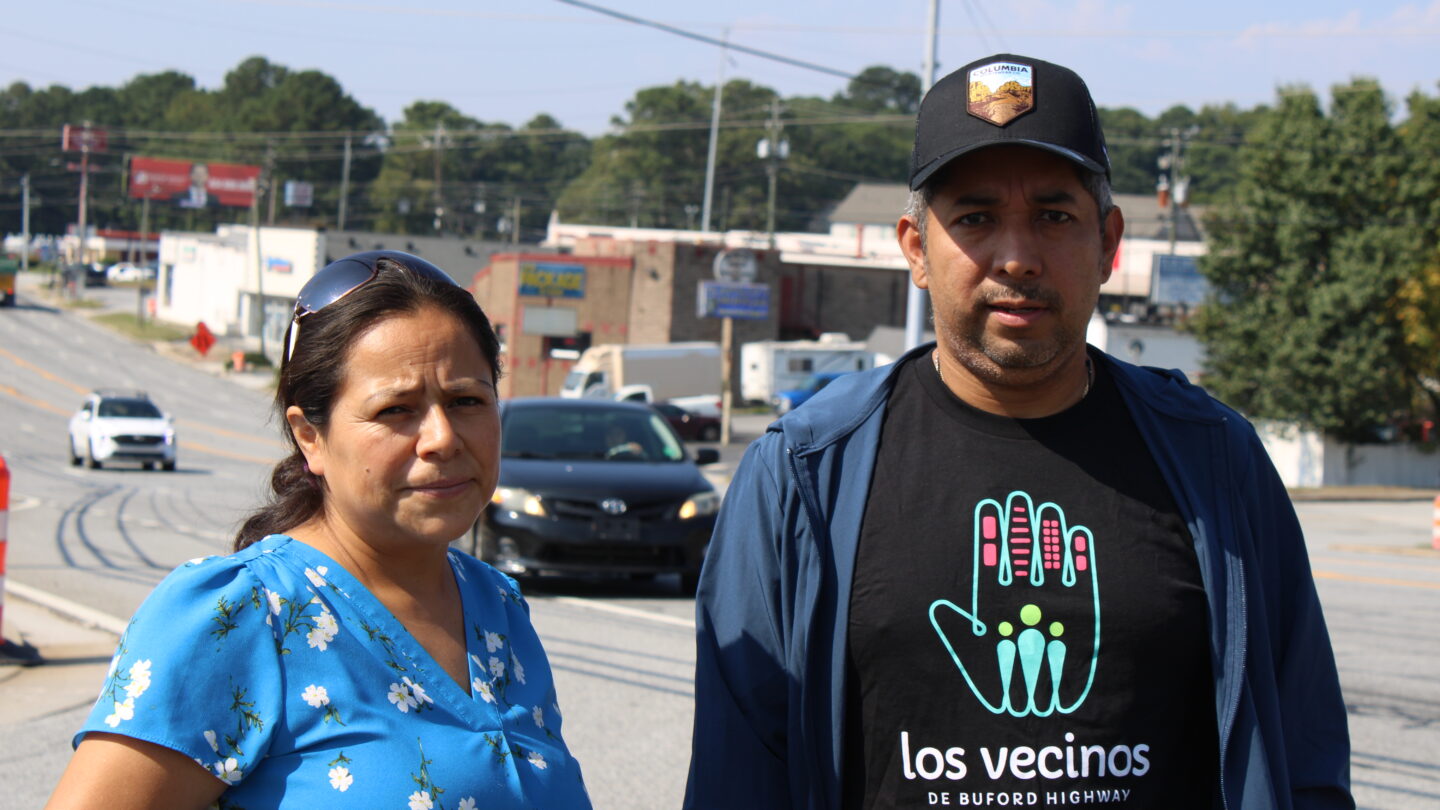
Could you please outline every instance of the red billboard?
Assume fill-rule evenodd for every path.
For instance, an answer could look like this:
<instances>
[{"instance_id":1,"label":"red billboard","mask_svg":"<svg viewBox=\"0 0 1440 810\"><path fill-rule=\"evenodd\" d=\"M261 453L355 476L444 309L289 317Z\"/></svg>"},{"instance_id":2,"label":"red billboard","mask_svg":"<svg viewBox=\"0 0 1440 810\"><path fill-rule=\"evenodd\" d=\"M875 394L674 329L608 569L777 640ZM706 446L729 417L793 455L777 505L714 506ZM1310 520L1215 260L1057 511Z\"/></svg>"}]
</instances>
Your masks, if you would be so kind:
<instances>
[{"instance_id":1,"label":"red billboard","mask_svg":"<svg viewBox=\"0 0 1440 810\"><path fill-rule=\"evenodd\" d=\"M104 129L87 126L77 126L66 124L62 128L62 151L71 151L106 152L108 144L108 132Z\"/></svg>"},{"instance_id":2,"label":"red billboard","mask_svg":"<svg viewBox=\"0 0 1440 810\"><path fill-rule=\"evenodd\" d=\"M136 157L130 162L129 196L138 199L146 198L172 201L181 207L200 208L220 206L237 207L250 207L254 200L261 170L258 166Z\"/></svg>"}]
</instances>

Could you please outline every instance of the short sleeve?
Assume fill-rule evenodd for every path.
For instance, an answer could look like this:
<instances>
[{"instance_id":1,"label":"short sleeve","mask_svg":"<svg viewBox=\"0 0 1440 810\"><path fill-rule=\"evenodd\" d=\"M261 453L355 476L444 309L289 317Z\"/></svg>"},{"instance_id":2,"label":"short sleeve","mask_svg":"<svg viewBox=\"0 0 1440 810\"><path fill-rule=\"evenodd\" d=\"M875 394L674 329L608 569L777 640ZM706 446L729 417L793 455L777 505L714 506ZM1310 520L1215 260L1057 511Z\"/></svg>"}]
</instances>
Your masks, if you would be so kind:
<instances>
[{"instance_id":1,"label":"short sleeve","mask_svg":"<svg viewBox=\"0 0 1440 810\"><path fill-rule=\"evenodd\" d=\"M245 563L230 557L211 557L186 563L165 578L139 608L122 637L95 708L72 741L76 747L87 732L114 733L161 745L193 758L226 784L239 783L265 756L277 722L281 719L283 688L279 646L272 628L270 604L279 597L265 587Z\"/></svg>"}]
</instances>

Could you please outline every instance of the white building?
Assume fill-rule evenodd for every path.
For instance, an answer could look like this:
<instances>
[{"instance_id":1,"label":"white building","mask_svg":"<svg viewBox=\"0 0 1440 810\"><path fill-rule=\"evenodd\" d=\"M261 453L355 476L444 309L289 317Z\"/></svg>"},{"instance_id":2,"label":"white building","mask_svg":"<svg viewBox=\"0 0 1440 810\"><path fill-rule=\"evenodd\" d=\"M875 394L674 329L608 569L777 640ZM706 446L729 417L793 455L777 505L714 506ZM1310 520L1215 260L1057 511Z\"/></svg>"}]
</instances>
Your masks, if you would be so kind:
<instances>
[{"instance_id":1,"label":"white building","mask_svg":"<svg viewBox=\"0 0 1440 810\"><path fill-rule=\"evenodd\" d=\"M289 321L295 298L303 284L323 265L324 233L307 229L221 225L212 235L183 232L162 232L155 315L158 319L188 325L203 322L216 335L239 335L260 338L262 322L267 351L279 345Z\"/></svg>"}]
</instances>

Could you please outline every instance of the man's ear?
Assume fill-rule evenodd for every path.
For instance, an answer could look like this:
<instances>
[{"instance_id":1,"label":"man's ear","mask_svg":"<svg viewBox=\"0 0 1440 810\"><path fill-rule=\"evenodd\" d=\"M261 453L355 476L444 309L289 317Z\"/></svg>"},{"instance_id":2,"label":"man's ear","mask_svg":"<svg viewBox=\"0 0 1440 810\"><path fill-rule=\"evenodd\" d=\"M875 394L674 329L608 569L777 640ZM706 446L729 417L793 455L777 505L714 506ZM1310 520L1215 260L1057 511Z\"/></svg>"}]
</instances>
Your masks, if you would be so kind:
<instances>
[{"instance_id":1,"label":"man's ear","mask_svg":"<svg viewBox=\"0 0 1440 810\"><path fill-rule=\"evenodd\" d=\"M302 410L297 406L292 405L285 410L285 418L312 474L319 476L324 476L324 460L325 456L323 438L317 428L305 418Z\"/></svg>"},{"instance_id":2,"label":"man's ear","mask_svg":"<svg viewBox=\"0 0 1440 810\"><path fill-rule=\"evenodd\" d=\"M1102 283L1108 280L1113 272L1117 253L1119 249L1124 230L1124 218L1121 209L1117 206L1111 209L1106 218L1102 231Z\"/></svg>"},{"instance_id":3,"label":"man's ear","mask_svg":"<svg viewBox=\"0 0 1440 810\"><path fill-rule=\"evenodd\" d=\"M897 223L897 240L910 268L912 279L916 286L922 289L928 289L928 268L925 258L925 250L920 234L919 224L912 216L906 215L901 217ZM921 216L929 216L928 211L920 213Z\"/></svg>"}]
</instances>

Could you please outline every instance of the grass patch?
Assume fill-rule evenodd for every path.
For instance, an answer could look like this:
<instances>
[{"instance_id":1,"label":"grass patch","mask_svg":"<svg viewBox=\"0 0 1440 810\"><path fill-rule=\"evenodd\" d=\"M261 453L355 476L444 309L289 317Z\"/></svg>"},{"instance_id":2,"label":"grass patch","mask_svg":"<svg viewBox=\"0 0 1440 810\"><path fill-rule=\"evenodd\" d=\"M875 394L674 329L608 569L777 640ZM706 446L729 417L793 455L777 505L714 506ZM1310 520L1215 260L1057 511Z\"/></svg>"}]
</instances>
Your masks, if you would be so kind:
<instances>
[{"instance_id":1,"label":"grass patch","mask_svg":"<svg viewBox=\"0 0 1440 810\"><path fill-rule=\"evenodd\" d=\"M150 341L172 341L185 339L190 335L189 331L181 327L152 320L139 323L133 313L116 312L96 316L93 320L119 332L138 339Z\"/></svg>"}]
</instances>

